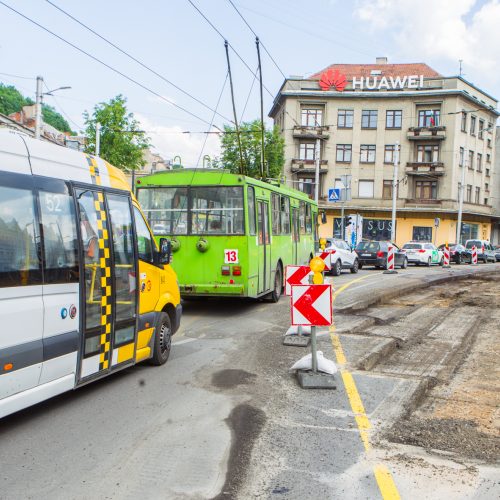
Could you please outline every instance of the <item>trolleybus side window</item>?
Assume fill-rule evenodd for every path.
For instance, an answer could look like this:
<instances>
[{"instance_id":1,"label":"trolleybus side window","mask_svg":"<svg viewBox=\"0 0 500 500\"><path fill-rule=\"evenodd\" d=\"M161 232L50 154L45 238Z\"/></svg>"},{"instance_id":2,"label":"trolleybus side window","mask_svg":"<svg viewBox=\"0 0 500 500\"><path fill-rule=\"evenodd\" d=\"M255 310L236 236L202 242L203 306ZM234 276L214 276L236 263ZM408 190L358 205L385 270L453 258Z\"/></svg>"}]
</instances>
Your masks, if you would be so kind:
<instances>
[{"instance_id":1,"label":"trolleybus side window","mask_svg":"<svg viewBox=\"0 0 500 500\"><path fill-rule=\"evenodd\" d=\"M305 214L305 203L304 201L300 201L299 206L299 220L300 234L304 234L306 233Z\"/></svg>"},{"instance_id":2,"label":"trolleybus side window","mask_svg":"<svg viewBox=\"0 0 500 500\"><path fill-rule=\"evenodd\" d=\"M256 235L255 211L255 192L254 187L248 186L247 190L248 206L248 217L249 235Z\"/></svg>"},{"instance_id":3,"label":"trolleybus side window","mask_svg":"<svg viewBox=\"0 0 500 500\"><path fill-rule=\"evenodd\" d=\"M311 206L310 204L306 204L305 209L305 217L306 233L308 234L312 234L312 223Z\"/></svg>"},{"instance_id":4,"label":"trolleybus side window","mask_svg":"<svg viewBox=\"0 0 500 500\"><path fill-rule=\"evenodd\" d=\"M153 250L154 248L151 234L141 214L138 209L134 206L134 214L138 245L138 257L142 260L149 263L153 262Z\"/></svg>"},{"instance_id":5,"label":"trolleybus side window","mask_svg":"<svg viewBox=\"0 0 500 500\"><path fill-rule=\"evenodd\" d=\"M0 186L0 287L8 287L41 284L40 247L40 239L38 234L33 193L29 190Z\"/></svg>"},{"instance_id":6,"label":"trolleybus side window","mask_svg":"<svg viewBox=\"0 0 500 500\"><path fill-rule=\"evenodd\" d=\"M280 198L279 194L275 193L271 193L271 208L272 230L272 235L279 235L281 231L280 224L280 213L281 209L280 204Z\"/></svg>"},{"instance_id":7,"label":"trolleybus side window","mask_svg":"<svg viewBox=\"0 0 500 500\"><path fill-rule=\"evenodd\" d=\"M76 228L76 220L73 199L68 192L55 192L39 191L40 212L43 231L44 263L44 283L57 283L78 282L79 278L77 251L78 247Z\"/></svg>"},{"instance_id":8,"label":"trolleybus side window","mask_svg":"<svg viewBox=\"0 0 500 500\"><path fill-rule=\"evenodd\" d=\"M115 314L114 347L130 342L134 339L135 331L136 297L135 257L132 216L130 208L129 198L121 195L106 194L109 211L113 244L114 275L115 295L116 299Z\"/></svg>"},{"instance_id":9,"label":"trolleybus side window","mask_svg":"<svg viewBox=\"0 0 500 500\"><path fill-rule=\"evenodd\" d=\"M290 198L285 196L281 196L281 234L290 234Z\"/></svg>"}]
</instances>

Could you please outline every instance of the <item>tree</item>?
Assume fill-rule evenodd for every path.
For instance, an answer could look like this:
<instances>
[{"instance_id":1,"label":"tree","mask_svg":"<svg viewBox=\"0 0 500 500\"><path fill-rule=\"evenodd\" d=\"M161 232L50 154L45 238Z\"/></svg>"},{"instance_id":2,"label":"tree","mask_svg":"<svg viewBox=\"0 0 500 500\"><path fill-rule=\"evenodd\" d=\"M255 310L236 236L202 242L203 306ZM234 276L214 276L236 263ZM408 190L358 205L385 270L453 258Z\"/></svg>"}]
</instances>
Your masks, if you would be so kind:
<instances>
[{"instance_id":1,"label":"tree","mask_svg":"<svg viewBox=\"0 0 500 500\"><path fill-rule=\"evenodd\" d=\"M51 106L43 104L42 107L42 118L44 122L52 126L58 130L62 132L67 132L73 135L75 134L71 129L67 121Z\"/></svg>"},{"instance_id":2,"label":"tree","mask_svg":"<svg viewBox=\"0 0 500 500\"><path fill-rule=\"evenodd\" d=\"M126 106L126 99L121 94L106 103L100 103L95 106L91 117L86 110L84 116L86 128L85 134L87 139L86 152L95 153L96 123L101 124L100 141L100 156L115 166L125 170L134 170L146 165L143 156L143 150L149 146L149 140L143 131L139 129L139 122L134 118L133 113L128 112Z\"/></svg>"},{"instance_id":3,"label":"tree","mask_svg":"<svg viewBox=\"0 0 500 500\"><path fill-rule=\"evenodd\" d=\"M14 86L7 86L0 82L0 113L7 115L20 111L24 105L30 105L34 104L32 100L23 96Z\"/></svg>"},{"instance_id":4,"label":"tree","mask_svg":"<svg viewBox=\"0 0 500 500\"><path fill-rule=\"evenodd\" d=\"M240 134L242 149L245 174L251 177L257 178L261 178L261 125L260 120L255 120L251 122L245 122L240 125ZM284 164L284 139L280 135L276 127L271 130L265 130L264 136L265 152L265 161L269 174L266 173L266 168L264 168L264 177L277 178L281 175ZM222 154L220 158L216 163L219 167L227 169L235 173L240 172L240 158L238 144L238 140L235 127L225 125L224 132L221 143L222 149Z\"/></svg>"}]
</instances>

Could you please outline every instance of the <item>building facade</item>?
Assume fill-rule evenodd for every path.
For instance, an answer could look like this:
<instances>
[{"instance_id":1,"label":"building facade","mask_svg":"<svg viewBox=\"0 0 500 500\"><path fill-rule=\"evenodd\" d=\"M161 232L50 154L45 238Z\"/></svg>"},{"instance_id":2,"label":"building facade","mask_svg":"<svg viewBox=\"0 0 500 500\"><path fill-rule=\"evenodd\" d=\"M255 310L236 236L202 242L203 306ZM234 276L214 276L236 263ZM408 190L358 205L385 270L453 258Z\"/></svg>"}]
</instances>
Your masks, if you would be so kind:
<instances>
[{"instance_id":1,"label":"building facade","mask_svg":"<svg viewBox=\"0 0 500 500\"><path fill-rule=\"evenodd\" d=\"M315 184L315 168L318 143L320 168L319 205L327 213L327 223L320 226L320 236L340 235L340 204L327 201L328 188L342 187L341 176L350 176L351 200L344 203L345 214L360 214L363 218L363 239L389 239L391 231L391 216L394 162L398 162L396 243L400 244L413 239L433 241L437 244L456 241L458 202L463 170L465 175L462 234L463 240L473 237L490 239L492 226L498 218L493 211L493 175L497 110L497 100L460 77L444 77L425 64L388 64L386 58L377 58L377 64L359 65L333 65L308 78L292 77L285 81L276 98L270 114L285 140L285 175L289 183L313 196Z\"/></svg>"}]
</instances>

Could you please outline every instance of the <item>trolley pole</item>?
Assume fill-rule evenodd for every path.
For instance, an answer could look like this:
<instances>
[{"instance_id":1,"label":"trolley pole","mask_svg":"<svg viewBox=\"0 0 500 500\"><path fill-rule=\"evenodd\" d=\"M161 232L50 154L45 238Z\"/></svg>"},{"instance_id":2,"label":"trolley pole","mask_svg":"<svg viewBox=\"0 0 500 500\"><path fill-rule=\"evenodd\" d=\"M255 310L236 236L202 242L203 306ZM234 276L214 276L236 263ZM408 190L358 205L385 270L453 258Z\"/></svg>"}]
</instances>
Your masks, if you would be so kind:
<instances>
[{"instance_id":1,"label":"trolley pole","mask_svg":"<svg viewBox=\"0 0 500 500\"><path fill-rule=\"evenodd\" d=\"M394 157L394 164L392 189L392 217L391 238L391 242L395 242L396 236L396 214L397 198L398 176L399 147L399 142L396 142L395 146Z\"/></svg>"},{"instance_id":2,"label":"trolley pole","mask_svg":"<svg viewBox=\"0 0 500 500\"><path fill-rule=\"evenodd\" d=\"M269 176L269 168L265 164L265 140L264 117L263 92L263 81L261 60L260 51L260 42L258 37L256 37L256 44L258 59L259 72L260 94L260 101L261 123L261 176L264 177L264 172L268 178Z\"/></svg>"}]
</instances>

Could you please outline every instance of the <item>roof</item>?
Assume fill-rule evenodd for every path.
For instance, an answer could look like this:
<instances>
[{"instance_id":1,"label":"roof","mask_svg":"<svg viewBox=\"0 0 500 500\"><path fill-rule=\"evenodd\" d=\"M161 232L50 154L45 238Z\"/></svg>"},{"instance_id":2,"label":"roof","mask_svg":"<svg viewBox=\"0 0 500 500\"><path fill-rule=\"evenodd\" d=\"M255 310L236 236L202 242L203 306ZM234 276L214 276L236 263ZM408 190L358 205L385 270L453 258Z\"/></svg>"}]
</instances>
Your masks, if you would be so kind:
<instances>
[{"instance_id":1,"label":"roof","mask_svg":"<svg viewBox=\"0 0 500 500\"><path fill-rule=\"evenodd\" d=\"M347 80L352 80L353 77L359 78L362 77L371 77L371 71L376 70L381 71L381 74L376 76L394 77L398 77L413 75L422 75L426 78L441 77L441 75L425 63L409 63L407 64L333 64L314 74L309 77L310 80L319 79L322 73L330 69L337 70L347 78Z\"/></svg>"}]
</instances>

